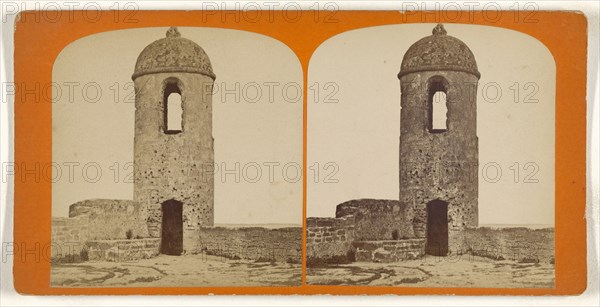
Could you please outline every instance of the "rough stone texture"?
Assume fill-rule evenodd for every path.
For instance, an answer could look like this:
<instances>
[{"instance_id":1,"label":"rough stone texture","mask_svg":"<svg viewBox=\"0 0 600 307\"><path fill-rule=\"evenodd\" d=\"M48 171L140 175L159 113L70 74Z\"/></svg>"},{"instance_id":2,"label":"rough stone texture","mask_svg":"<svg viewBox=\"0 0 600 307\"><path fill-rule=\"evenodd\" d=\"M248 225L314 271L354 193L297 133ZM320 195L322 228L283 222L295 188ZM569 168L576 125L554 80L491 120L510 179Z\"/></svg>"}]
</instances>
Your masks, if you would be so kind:
<instances>
[{"instance_id":1,"label":"rough stone texture","mask_svg":"<svg viewBox=\"0 0 600 307\"><path fill-rule=\"evenodd\" d=\"M381 262L395 262L419 258L423 256L425 252L425 239L406 239L402 240L367 241L357 241L352 244L355 249L355 257L356 261Z\"/></svg>"},{"instance_id":2,"label":"rough stone texture","mask_svg":"<svg viewBox=\"0 0 600 307\"><path fill-rule=\"evenodd\" d=\"M353 215L349 215L339 218L307 218L307 259L329 258L339 256L346 256L348 252L352 250L352 244L355 234L355 221Z\"/></svg>"},{"instance_id":3,"label":"rough stone texture","mask_svg":"<svg viewBox=\"0 0 600 307\"><path fill-rule=\"evenodd\" d=\"M314 259L325 259L339 257L346 257L349 253L355 255L357 261L371 261L390 262L420 257L424 252L425 239L413 239L391 240L392 230L401 225L403 214L398 211L402 207L397 201L377 200L368 199L348 202L338 205L336 213L337 218L307 218L307 258L309 262ZM380 240L361 239L379 236L391 238ZM393 225L397 220L398 226Z\"/></svg>"},{"instance_id":4,"label":"rough stone texture","mask_svg":"<svg viewBox=\"0 0 600 307\"><path fill-rule=\"evenodd\" d=\"M208 57L202 48L192 41L181 37L176 28L171 28L167 33L167 37L156 41L145 48L139 56L133 76L136 94L135 106L134 167L134 199L149 208L147 221L150 237L161 237L162 212L161 203L172 199L183 203L183 251L194 251L198 245L199 227L212 226L214 219L214 145L214 140L212 136L212 88L215 77ZM165 91L168 84L175 84L181 97L183 111L182 118L182 130L178 133L167 133L166 128Z\"/></svg>"},{"instance_id":5,"label":"rough stone texture","mask_svg":"<svg viewBox=\"0 0 600 307\"><path fill-rule=\"evenodd\" d=\"M73 254L81 253L83 244L87 242L94 253L94 258L101 259L122 255L126 259L156 255L160 246L160 239L123 241L131 230L131 238L161 238L162 204L169 199L183 203L183 248L186 253L198 250L199 227L212 226L214 219L214 141L212 135L212 88L215 77L209 58L201 47L189 40L181 37L176 28L170 28L167 37L156 41L147 46L138 57L133 76L136 98L134 149L134 200L118 200L100 199L86 200L73 204L70 208L70 219L53 219L52 243L61 245L65 242L78 242L80 246ZM182 130L178 133L166 130L165 88L176 86L182 102ZM52 248L52 255L60 256L59 248ZM144 241L144 248L134 245Z\"/></svg>"},{"instance_id":6,"label":"rough stone texture","mask_svg":"<svg viewBox=\"0 0 600 307\"><path fill-rule=\"evenodd\" d=\"M72 257L79 257L82 249L88 239L88 226L89 220L87 216L78 216L80 217L68 218L60 218L56 217L52 218L51 229L51 260L54 261L58 259Z\"/></svg>"},{"instance_id":7,"label":"rough stone texture","mask_svg":"<svg viewBox=\"0 0 600 307\"><path fill-rule=\"evenodd\" d=\"M354 221L354 237L356 241L426 238L428 217L427 204L437 200L448 203L448 244L451 251L462 245L464 228L478 227L478 150L476 102L477 84L480 76L473 53L462 41L448 35L441 24L433 28L433 35L425 37L412 45L404 56L398 76L401 87L401 106L399 164L399 200L378 200L368 199L354 200L338 205L335 217L352 216ZM435 130L431 128L432 98L438 90L446 93L446 130ZM340 248L329 243L316 242L309 237L307 249L314 254L335 253L339 253ZM376 259L375 249L382 259L399 259L395 252L377 247L372 251L362 252L361 259ZM426 239L415 240L413 247L421 251L426 244ZM398 248L404 243L387 243L390 249ZM311 230L309 222L309 234L317 233L317 228ZM445 235L442 228L439 235L433 232L433 236Z\"/></svg>"},{"instance_id":8,"label":"rough stone texture","mask_svg":"<svg viewBox=\"0 0 600 307\"><path fill-rule=\"evenodd\" d=\"M176 72L185 72L202 74L215 80L215 76L212 70L212 66L209 58L203 49L194 42L181 36L176 28L172 28L166 33L166 37L158 40L152 43L145 48L138 57L135 67L135 71L132 77L133 80L140 76L153 73Z\"/></svg>"},{"instance_id":9,"label":"rough stone texture","mask_svg":"<svg viewBox=\"0 0 600 307\"><path fill-rule=\"evenodd\" d=\"M440 23L432 30L432 35L423 38L412 45L405 54L401 66L401 70L398 76L399 78L409 73L425 71L463 71L474 75L480 77L474 55L468 47L468 46L458 39L448 35L443 27Z\"/></svg>"},{"instance_id":10,"label":"rough stone texture","mask_svg":"<svg viewBox=\"0 0 600 307\"><path fill-rule=\"evenodd\" d=\"M70 206L69 215L71 218L78 217L87 217L89 222L87 226L88 236L89 240L127 239L127 231L132 230L132 238L143 238L148 237L148 229L146 223L147 212L146 207L141 205L137 202L129 200L93 199L75 203Z\"/></svg>"},{"instance_id":11,"label":"rough stone texture","mask_svg":"<svg viewBox=\"0 0 600 307\"><path fill-rule=\"evenodd\" d=\"M402 96L400 150L400 203L412 204L414 211L413 227L416 237L426 237L427 213L426 206L428 202L438 199L448 203L448 215L449 231L458 231L466 227L478 227L478 139L476 133L476 97L473 91L478 78L471 74L449 71L451 72L424 72L407 74L401 78ZM432 77L440 77L447 81L448 118L447 123L448 131L441 133L430 133L428 129L428 111L427 107L429 82Z\"/></svg>"},{"instance_id":12,"label":"rough stone texture","mask_svg":"<svg viewBox=\"0 0 600 307\"><path fill-rule=\"evenodd\" d=\"M91 240L86 243L86 247L89 261L127 262L142 259L146 259L154 257L159 254L160 243L160 239L147 238L145 239L121 240Z\"/></svg>"},{"instance_id":13,"label":"rough stone texture","mask_svg":"<svg viewBox=\"0 0 600 307\"><path fill-rule=\"evenodd\" d=\"M458 254L462 253L488 257L496 259L501 257L505 259L524 262L539 262L550 263L554 262L555 240L554 228L534 229L530 229L522 227L506 228L496 228L480 227L482 228L464 229L458 236L458 240L461 240L463 246L456 246L454 250Z\"/></svg>"},{"instance_id":14,"label":"rough stone texture","mask_svg":"<svg viewBox=\"0 0 600 307\"><path fill-rule=\"evenodd\" d=\"M414 237L413 229L411 224L412 218L409 214L412 212L407 205L395 200L361 199L357 200L353 200L340 204L336 208L336 217L339 218L351 215L354 217L355 240L359 241L378 240L388 240Z\"/></svg>"},{"instance_id":15,"label":"rough stone texture","mask_svg":"<svg viewBox=\"0 0 600 307\"><path fill-rule=\"evenodd\" d=\"M448 213L449 233L460 231L466 227L478 227L478 147L476 109L476 97L479 75L473 54L466 45L459 40L447 35L442 25L437 25L432 35L424 38L411 46L405 55L399 76L401 85L400 183L400 202L413 205L413 229L416 237L425 237L427 233L427 202L438 199L448 203ZM447 109L447 131L440 133L430 132L430 97L436 90L442 90L446 93ZM450 234L449 245L455 244Z\"/></svg>"},{"instance_id":16,"label":"rough stone texture","mask_svg":"<svg viewBox=\"0 0 600 307\"><path fill-rule=\"evenodd\" d=\"M183 203L184 250L192 251L197 243L199 226L213 226L214 216L214 176L212 169L214 162L214 151L212 133L212 90L213 79L202 74L186 73L157 73L144 75L135 79L136 100L134 150L134 174L135 178L134 191L134 199L147 206L149 211L148 224L150 236L160 238L162 217L161 204L167 200L174 199ZM163 91L167 81L177 82L182 97L183 113L182 133L174 134L165 134L164 127Z\"/></svg>"},{"instance_id":17,"label":"rough stone texture","mask_svg":"<svg viewBox=\"0 0 600 307\"><path fill-rule=\"evenodd\" d=\"M210 227L202 227L199 232L199 250L208 254L213 255L221 256L232 259L245 259L284 262L298 263L302 262L302 227L293 227L270 229L258 227L238 228Z\"/></svg>"}]
</instances>

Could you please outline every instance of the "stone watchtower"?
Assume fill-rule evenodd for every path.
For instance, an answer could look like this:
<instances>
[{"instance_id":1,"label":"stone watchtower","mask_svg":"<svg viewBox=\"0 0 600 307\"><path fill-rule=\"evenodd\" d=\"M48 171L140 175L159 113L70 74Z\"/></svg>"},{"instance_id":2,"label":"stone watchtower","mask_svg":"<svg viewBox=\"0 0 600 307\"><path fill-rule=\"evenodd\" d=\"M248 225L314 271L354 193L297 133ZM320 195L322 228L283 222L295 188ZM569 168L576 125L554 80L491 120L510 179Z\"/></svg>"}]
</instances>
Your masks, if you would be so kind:
<instances>
[{"instance_id":1,"label":"stone watchtower","mask_svg":"<svg viewBox=\"0 0 600 307\"><path fill-rule=\"evenodd\" d=\"M464 227L478 227L478 147L476 107L477 82L480 76L473 53L462 41L447 34L443 26L439 24L433 29L432 35L423 38L412 45L404 56L398 76L401 88L400 180L400 201L413 207L412 222L415 236L426 238L426 253L445 256L450 248L458 247L459 241L456 237Z\"/></svg>"},{"instance_id":2,"label":"stone watchtower","mask_svg":"<svg viewBox=\"0 0 600 307\"><path fill-rule=\"evenodd\" d=\"M147 208L148 216L147 222L150 237L161 237L161 253L176 255L196 249L200 227L213 225L214 182L212 172L201 172L208 166L212 168L214 160L214 152L212 132L212 88L215 78L209 58L203 49L193 41L183 38L176 28L171 28L166 32L166 37L155 41L146 47L138 57L132 78L135 86L134 189L134 199Z\"/></svg>"}]
</instances>

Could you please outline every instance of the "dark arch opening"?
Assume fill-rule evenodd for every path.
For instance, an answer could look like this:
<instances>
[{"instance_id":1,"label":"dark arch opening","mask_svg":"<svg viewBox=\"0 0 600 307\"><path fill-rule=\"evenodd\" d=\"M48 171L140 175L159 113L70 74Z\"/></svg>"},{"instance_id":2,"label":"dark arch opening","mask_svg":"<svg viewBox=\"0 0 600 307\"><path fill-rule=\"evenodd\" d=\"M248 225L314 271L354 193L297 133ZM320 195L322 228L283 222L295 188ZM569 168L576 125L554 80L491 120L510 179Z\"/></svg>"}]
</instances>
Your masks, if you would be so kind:
<instances>
[{"instance_id":1,"label":"dark arch opening","mask_svg":"<svg viewBox=\"0 0 600 307\"><path fill-rule=\"evenodd\" d=\"M437 199L427 203L427 232L426 253L430 255L441 256L446 256L448 253L448 202Z\"/></svg>"},{"instance_id":2,"label":"dark arch opening","mask_svg":"<svg viewBox=\"0 0 600 307\"><path fill-rule=\"evenodd\" d=\"M183 251L183 203L173 199L171 199L162 203L161 207L162 211L162 231L160 248L161 254L174 255L181 255Z\"/></svg>"},{"instance_id":3,"label":"dark arch opening","mask_svg":"<svg viewBox=\"0 0 600 307\"><path fill-rule=\"evenodd\" d=\"M447 114L448 110L447 105L447 93L446 80L441 77L434 77L428 81L428 129L430 133L442 133L448 131L447 118Z\"/></svg>"},{"instance_id":4,"label":"dark arch opening","mask_svg":"<svg viewBox=\"0 0 600 307\"><path fill-rule=\"evenodd\" d=\"M181 91L178 85L177 80L170 80L166 82L163 93L164 93L163 100L163 106L164 134L177 134L183 132L183 107Z\"/></svg>"}]
</instances>

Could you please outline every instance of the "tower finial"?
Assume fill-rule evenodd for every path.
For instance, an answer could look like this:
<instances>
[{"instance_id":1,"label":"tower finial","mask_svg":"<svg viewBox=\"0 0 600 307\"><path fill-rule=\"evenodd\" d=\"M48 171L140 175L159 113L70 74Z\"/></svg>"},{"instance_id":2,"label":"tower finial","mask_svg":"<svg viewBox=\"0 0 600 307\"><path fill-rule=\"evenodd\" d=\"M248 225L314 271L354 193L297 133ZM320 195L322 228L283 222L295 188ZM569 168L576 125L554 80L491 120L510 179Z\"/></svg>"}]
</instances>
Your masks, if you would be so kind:
<instances>
[{"instance_id":1,"label":"tower finial","mask_svg":"<svg viewBox=\"0 0 600 307\"><path fill-rule=\"evenodd\" d=\"M446 35L447 33L447 32L444 27L443 24L437 24L432 31L432 34L435 35Z\"/></svg>"},{"instance_id":2,"label":"tower finial","mask_svg":"<svg viewBox=\"0 0 600 307\"><path fill-rule=\"evenodd\" d=\"M170 27L168 31L166 33L166 37L169 38L177 38L181 36L180 32L178 31L177 27Z\"/></svg>"}]
</instances>

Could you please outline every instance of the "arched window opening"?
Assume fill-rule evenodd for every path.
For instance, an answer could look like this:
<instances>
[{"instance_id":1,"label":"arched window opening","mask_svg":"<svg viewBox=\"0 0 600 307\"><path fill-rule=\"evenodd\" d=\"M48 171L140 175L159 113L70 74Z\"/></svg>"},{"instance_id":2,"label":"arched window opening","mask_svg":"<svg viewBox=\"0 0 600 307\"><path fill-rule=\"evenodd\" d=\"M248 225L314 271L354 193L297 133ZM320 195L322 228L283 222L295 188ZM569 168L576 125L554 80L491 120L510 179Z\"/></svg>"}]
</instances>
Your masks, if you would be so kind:
<instances>
[{"instance_id":1,"label":"arched window opening","mask_svg":"<svg viewBox=\"0 0 600 307\"><path fill-rule=\"evenodd\" d=\"M174 134L181 133L183 129L183 108L181 92L176 82L170 82L166 84L164 91L164 132L167 134Z\"/></svg>"},{"instance_id":2,"label":"arched window opening","mask_svg":"<svg viewBox=\"0 0 600 307\"><path fill-rule=\"evenodd\" d=\"M447 122L447 111L448 113L446 94L446 89L444 85L441 80L437 80L430 83L429 90L429 131L432 133L442 133L448 131Z\"/></svg>"}]
</instances>

